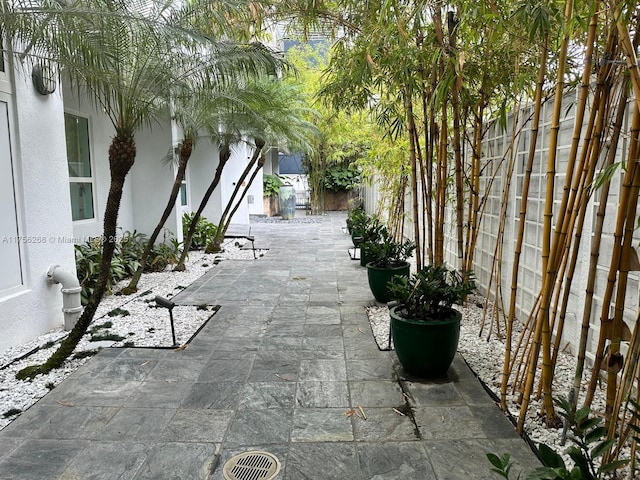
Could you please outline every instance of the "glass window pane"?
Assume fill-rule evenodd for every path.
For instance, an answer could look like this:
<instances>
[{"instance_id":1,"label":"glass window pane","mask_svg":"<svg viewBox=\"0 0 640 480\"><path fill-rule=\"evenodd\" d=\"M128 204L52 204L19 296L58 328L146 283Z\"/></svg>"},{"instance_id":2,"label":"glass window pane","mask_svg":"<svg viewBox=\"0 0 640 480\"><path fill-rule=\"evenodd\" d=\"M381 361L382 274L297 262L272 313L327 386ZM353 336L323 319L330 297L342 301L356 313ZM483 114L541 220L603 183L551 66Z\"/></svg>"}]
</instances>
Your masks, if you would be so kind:
<instances>
[{"instance_id":1,"label":"glass window pane","mask_svg":"<svg viewBox=\"0 0 640 480\"><path fill-rule=\"evenodd\" d=\"M80 220L90 219L94 218L93 206L92 183L76 182L70 182L70 190L72 210L72 217L73 221Z\"/></svg>"},{"instance_id":2,"label":"glass window pane","mask_svg":"<svg viewBox=\"0 0 640 480\"><path fill-rule=\"evenodd\" d=\"M91 177L91 167L89 149L88 119L68 114L65 114L65 126L69 177Z\"/></svg>"},{"instance_id":3,"label":"glass window pane","mask_svg":"<svg viewBox=\"0 0 640 480\"><path fill-rule=\"evenodd\" d=\"M182 206L186 206L187 204L187 196L186 183L183 182L181 185L180 190L181 207Z\"/></svg>"}]
</instances>

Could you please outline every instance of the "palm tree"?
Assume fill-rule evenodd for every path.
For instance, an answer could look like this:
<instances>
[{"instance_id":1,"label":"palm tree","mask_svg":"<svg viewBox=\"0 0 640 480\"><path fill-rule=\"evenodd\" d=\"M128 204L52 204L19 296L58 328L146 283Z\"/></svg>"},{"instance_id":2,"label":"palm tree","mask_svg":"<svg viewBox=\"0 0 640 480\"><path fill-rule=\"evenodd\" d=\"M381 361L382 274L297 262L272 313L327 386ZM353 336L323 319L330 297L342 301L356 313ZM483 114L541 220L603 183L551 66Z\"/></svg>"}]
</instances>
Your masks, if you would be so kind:
<instances>
[{"instance_id":1,"label":"palm tree","mask_svg":"<svg viewBox=\"0 0 640 480\"><path fill-rule=\"evenodd\" d=\"M244 126L245 134L254 138L256 149L250 161L236 183L236 187L228 201L218 222L218 227L213 239L207 247L208 251L219 251L220 245L229 226L234 213L239 207L239 203L246 194L263 163L262 155L271 147L284 147L289 151L311 154L314 148L310 142L312 138L317 138L319 134L318 130L307 118L315 116L315 112L305 107L305 102L302 92L298 86L278 80L267 79L254 85L255 91L261 91L262 95L254 97L254 100L262 98L269 101L258 104L254 101L254 110L260 115L252 117L253 123L246 122ZM240 198L234 207L234 203L242 185L245 185ZM259 164L251 176L249 181L245 182L255 164Z\"/></svg>"},{"instance_id":2,"label":"palm tree","mask_svg":"<svg viewBox=\"0 0 640 480\"><path fill-rule=\"evenodd\" d=\"M4 34L17 45L27 45L21 54L31 59L46 57L58 65L66 79L105 113L112 123L115 132L108 152L111 180L104 216L101 266L96 287L75 327L58 349L44 364L27 367L17 374L17 378L26 378L58 368L72 352L86 331L106 290L116 241L117 218L125 179L135 160L136 153L135 136L137 131L164 115L172 97L180 97L196 81L213 84L231 80L228 72L233 71L235 80L253 69L258 69L267 64L271 70L275 63L262 47L255 45L237 45L231 42L216 42L202 30L195 27L194 19L208 18L206 24L231 31L230 16L220 15L220 10L225 4L234 15L238 12L235 2L216 2L216 9L197 2L178 8L170 3L151 0L126 1L120 0L79 0L70 5L65 2L35 2L31 1L3 2L2 17Z\"/></svg>"},{"instance_id":3,"label":"palm tree","mask_svg":"<svg viewBox=\"0 0 640 480\"><path fill-rule=\"evenodd\" d=\"M202 140L211 141L219 137L219 126L227 123L229 117L235 112L248 111L247 105L257 99L269 100L261 96L261 92L251 88L255 84L251 83L247 88L239 84L223 85L216 90L212 88L203 89L193 94L173 101L173 119L181 128L183 136L178 156L178 167L174 182L165 208L157 224L149 238L144 250L139 260L140 264L127 286L121 290L122 294L128 295L136 292L138 283L146 267L147 260L162 229L175 205L192 151Z\"/></svg>"},{"instance_id":4,"label":"palm tree","mask_svg":"<svg viewBox=\"0 0 640 480\"><path fill-rule=\"evenodd\" d=\"M249 164L254 164L259 157L263 145L287 144L299 151L307 151L311 149L307 138L315 133L315 127L303 118L310 115L311 111L302 107L297 89L278 80L268 78L255 82L250 89L254 94L242 109L230 110L225 118L224 131L217 135L220 148L219 162L215 174L196 211L183 241L183 252L174 270L181 271L185 269L184 263L191 244L197 222L220 181L224 167L231 157L232 145L254 138L256 148ZM218 233L220 234L218 242L222 240L228 224L226 216L231 208L230 203L219 223Z\"/></svg>"}]
</instances>

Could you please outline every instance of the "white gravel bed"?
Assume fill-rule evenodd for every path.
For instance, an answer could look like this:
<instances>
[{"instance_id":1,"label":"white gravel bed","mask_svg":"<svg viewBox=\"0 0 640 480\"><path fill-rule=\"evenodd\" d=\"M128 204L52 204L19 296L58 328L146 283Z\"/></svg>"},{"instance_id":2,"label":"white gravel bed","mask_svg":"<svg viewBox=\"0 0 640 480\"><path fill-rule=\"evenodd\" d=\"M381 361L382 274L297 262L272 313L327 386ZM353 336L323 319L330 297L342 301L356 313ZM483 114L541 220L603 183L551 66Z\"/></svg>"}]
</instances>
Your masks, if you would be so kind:
<instances>
[{"instance_id":1,"label":"white gravel bed","mask_svg":"<svg viewBox=\"0 0 640 480\"><path fill-rule=\"evenodd\" d=\"M168 309L155 307L155 295L171 298L196 280L214 266L214 262L231 259L242 260L254 260L254 252L250 249L244 249L242 241L234 239L223 243L221 254L208 254L198 251L190 251L186 272L172 272L171 267L161 272L143 274L138 285L138 293L128 296L113 294L104 297L97 311L89 331L76 348L74 355L81 354L76 358L72 357L65 362L64 366L45 375L38 375L33 380L19 381L15 379L16 372L27 366L43 362L55 351L60 341L69 334L61 327L25 344L12 348L0 355L0 429L4 428L23 411L31 406L87 360L86 354L96 353L101 348L127 345L141 347L173 347ZM215 313L216 305L201 306L177 306L173 309L176 343L181 346L190 339L209 317ZM105 335L123 337L119 340L94 340ZM112 288L115 292L127 285L129 280L124 280ZM266 251L256 250L256 257L261 258Z\"/></svg>"},{"instance_id":2,"label":"white gravel bed","mask_svg":"<svg viewBox=\"0 0 640 480\"><path fill-rule=\"evenodd\" d=\"M473 295L462 309L463 315L458 351L483 383L499 398L505 346L503 341L494 332L488 340L490 321L488 314L482 336L480 336L483 312L480 306L485 301L484 297ZM568 440L564 446L560 444L562 428L548 428L538 415L541 405L540 401L532 397L525 424L525 431L535 444L544 443L563 455L567 464L572 464L570 459L563 451L571 444ZM365 309L376 341L381 349L388 350L389 324L389 315L387 306L370 306ZM555 396L567 397L569 388L572 384L576 361L574 357L564 352L560 352L554 382ZM509 413L516 419L519 415L519 405L516 404L516 395L508 395L507 400ZM604 391L600 390L596 394L592 407L594 411L604 412ZM500 455L507 452L492 452Z\"/></svg>"}]
</instances>

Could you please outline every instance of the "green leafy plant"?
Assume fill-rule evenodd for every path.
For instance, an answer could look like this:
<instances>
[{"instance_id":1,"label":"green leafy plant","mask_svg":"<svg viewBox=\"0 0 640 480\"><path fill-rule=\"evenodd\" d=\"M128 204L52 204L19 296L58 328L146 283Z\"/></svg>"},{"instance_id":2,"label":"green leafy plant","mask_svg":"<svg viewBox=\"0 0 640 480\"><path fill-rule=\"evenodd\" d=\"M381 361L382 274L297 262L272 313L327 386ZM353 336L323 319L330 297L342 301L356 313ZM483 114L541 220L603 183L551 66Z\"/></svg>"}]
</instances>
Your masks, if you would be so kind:
<instances>
[{"instance_id":1,"label":"green leafy plant","mask_svg":"<svg viewBox=\"0 0 640 480\"><path fill-rule=\"evenodd\" d=\"M367 214L361 206L348 210L347 218L346 222L349 233L362 234L367 224L371 221L371 217Z\"/></svg>"},{"instance_id":2,"label":"green leafy plant","mask_svg":"<svg viewBox=\"0 0 640 480\"><path fill-rule=\"evenodd\" d=\"M465 297L475 289L475 281L472 271L461 274L442 265L427 265L419 272L414 274L408 278L396 277L390 282L389 289L393 298L397 299L400 308L395 311L402 317L427 321L431 319L435 319L450 316L453 304L462 304Z\"/></svg>"},{"instance_id":3,"label":"green leafy plant","mask_svg":"<svg viewBox=\"0 0 640 480\"><path fill-rule=\"evenodd\" d=\"M538 452L544 466L533 470L526 476L526 480L600 480L606 478L612 478L611 474L628 464L629 460L618 460L603 464L599 460L615 443L615 439L607 440L607 430L602 424L603 418L592 416L589 408L585 407L572 412L571 404L565 399L553 399L559 407L559 414L568 420L572 434L568 437L572 444L566 450L567 455L573 460L574 466L570 468L565 464L562 456L545 444L540 444ZM493 466L492 470L502 477L508 480L512 463L508 454L499 457L491 452L486 456Z\"/></svg>"},{"instance_id":4,"label":"green leafy plant","mask_svg":"<svg viewBox=\"0 0 640 480\"><path fill-rule=\"evenodd\" d=\"M200 216L197 221L192 241L190 247L191 250L197 250L205 248L208 243L214 238L218 227L210 222L205 217ZM186 236L188 232L195 214L193 213L184 213L182 218L183 234Z\"/></svg>"},{"instance_id":5,"label":"green leafy plant","mask_svg":"<svg viewBox=\"0 0 640 480\"><path fill-rule=\"evenodd\" d=\"M263 175L263 188L264 196L271 197L278 195L279 189L283 184L283 183L279 176L275 175Z\"/></svg>"},{"instance_id":6,"label":"green leafy plant","mask_svg":"<svg viewBox=\"0 0 640 480\"><path fill-rule=\"evenodd\" d=\"M362 242L360 245L361 250L367 250L370 248L370 244L379 244L388 234L387 228L384 225L379 218L374 216L369 223L365 224L362 230Z\"/></svg>"},{"instance_id":7,"label":"green leafy plant","mask_svg":"<svg viewBox=\"0 0 640 480\"><path fill-rule=\"evenodd\" d=\"M415 243L412 240L398 241L393 238L386 229L379 230L379 242L370 242L367 246L367 254L371 265L380 268L387 268L401 265L411 257L416 247Z\"/></svg>"},{"instance_id":8,"label":"green leafy plant","mask_svg":"<svg viewBox=\"0 0 640 480\"><path fill-rule=\"evenodd\" d=\"M326 170L324 176L324 185L325 189L335 191L342 191L352 189L360 184L360 170L353 164L347 166L341 165L330 166Z\"/></svg>"}]
</instances>

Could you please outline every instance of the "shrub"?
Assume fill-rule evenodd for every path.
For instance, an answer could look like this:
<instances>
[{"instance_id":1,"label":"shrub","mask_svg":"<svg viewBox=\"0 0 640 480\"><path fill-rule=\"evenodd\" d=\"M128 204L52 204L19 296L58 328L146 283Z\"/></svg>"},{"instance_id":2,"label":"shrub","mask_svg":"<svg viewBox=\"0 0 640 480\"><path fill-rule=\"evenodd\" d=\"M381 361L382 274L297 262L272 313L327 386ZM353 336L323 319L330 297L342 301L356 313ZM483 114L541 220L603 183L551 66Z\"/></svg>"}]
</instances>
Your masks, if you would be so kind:
<instances>
[{"instance_id":1,"label":"shrub","mask_svg":"<svg viewBox=\"0 0 640 480\"><path fill-rule=\"evenodd\" d=\"M264 196L268 197L272 197L278 195L279 189L283 184L283 183L279 176L275 175L263 175L263 186Z\"/></svg>"},{"instance_id":2,"label":"shrub","mask_svg":"<svg viewBox=\"0 0 640 480\"><path fill-rule=\"evenodd\" d=\"M218 227L210 222L205 217L201 216L198 219L190 247L191 250L197 250L205 248L215 236ZM195 213L184 213L182 218L183 230L183 235L186 236L193 220Z\"/></svg>"}]
</instances>

